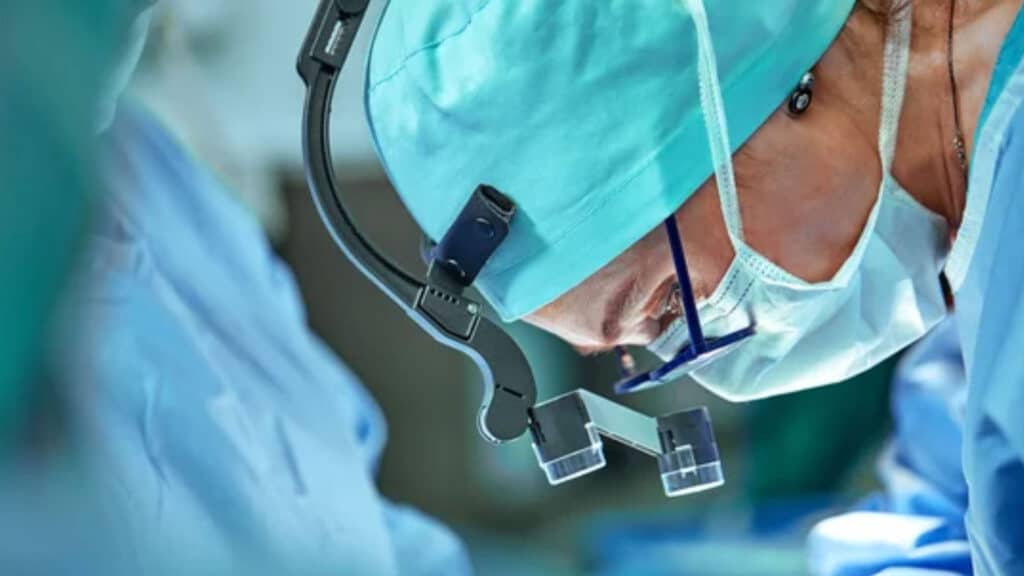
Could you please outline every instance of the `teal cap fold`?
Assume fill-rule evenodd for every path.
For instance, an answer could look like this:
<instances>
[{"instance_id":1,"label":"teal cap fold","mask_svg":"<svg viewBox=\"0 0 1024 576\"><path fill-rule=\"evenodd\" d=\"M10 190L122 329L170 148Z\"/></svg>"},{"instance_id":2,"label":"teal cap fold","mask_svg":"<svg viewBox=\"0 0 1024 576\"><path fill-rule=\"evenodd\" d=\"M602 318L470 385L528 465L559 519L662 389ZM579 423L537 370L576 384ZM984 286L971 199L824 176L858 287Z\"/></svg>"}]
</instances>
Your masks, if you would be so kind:
<instances>
[{"instance_id":1,"label":"teal cap fold","mask_svg":"<svg viewBox=\"0 0 1024 576\"><path fill-rule=\"evenodd\" d=\"M392 0L383 15L370 52L365 96L367 114L378 155L407 208L430 238L440 239L479 183L492 185L513 199L519 208L509 235L478 277L476 286L505 321L518 319L557 299L615 258L673 213L714 173L700 103L695 25L682 2L667 0ZM834 41L852 11L855 0L705 0L734 152L768 119Z\"/></svg>"}]
</instances>

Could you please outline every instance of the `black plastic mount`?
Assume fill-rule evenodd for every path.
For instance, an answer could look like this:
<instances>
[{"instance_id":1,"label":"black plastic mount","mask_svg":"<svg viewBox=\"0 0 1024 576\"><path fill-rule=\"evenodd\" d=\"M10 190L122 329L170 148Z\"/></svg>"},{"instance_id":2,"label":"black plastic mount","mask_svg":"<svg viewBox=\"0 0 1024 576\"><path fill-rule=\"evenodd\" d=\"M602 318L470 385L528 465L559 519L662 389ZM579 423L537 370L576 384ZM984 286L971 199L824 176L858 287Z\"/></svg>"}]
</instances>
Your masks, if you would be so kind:
<instances>
[{"instance_id":1,"label":"black plastic mount","mask_svg":"<svg viewBox=\"0 0 1024 576\"><path fill-rule=\"evenodd\" d=\"M434 279L437 269L443 270L459 284L466 287L472 284L485 264L508 235L510 223L515 213L515 205L510 199L493 187L482 185L476 189L463 209L440 242L429 253L431 268L428 278Z\"/></svg>"},{"instance_id":2,"label":"black plastic mount","mask_svg":"<svg viewBox=\"0 0 1024 576\"><path fill-rule=\"evenodd\" d=\"M580 398L574 394L569 394L545 403L541 409L531 410L530 432L535 446L541 458L546 462L554 461L587 448L591 446L591 439L587 429L592 420Z\"/></svg>"},{"instance_id":3,"label":"black plastic mount","mask_svg":"<svg viewBox=\"0 0 1024 576\"><path fill-rule=\"evenodd\" d=\"M695 462L698 466L716 462L720 459L709 411L704 407L698 408L665 416L658 418L658 433L662 454L670 454L678 447L690 445L693 450Z\"/></svg>"},{"instance_id":4,"label":"black plastic mount","mask_svg":"<svg viewBox=\"0 0 1024 576\"><path fill-rule=\"evenodd\" d=\"M368 0L321 0L298 60L298 70L307 87L303 139L307 178L319 214L342 252L368 278L438 342L466 354L476 363L484 379L484 394L477 423L481 433L488 441L501 442L519 438L528 427L528 411L537 400L534 379L523 352L509 335L482 314L481 305L461 295L506 235L515 208L510 201L491 187L482 186L475 191L447 237L453 237L433 261L426 282L415 277L381 254L360 230L339 193L330 150L330 112L338 75L345 63L365 15Z\"/></svg>"}]
</instances>

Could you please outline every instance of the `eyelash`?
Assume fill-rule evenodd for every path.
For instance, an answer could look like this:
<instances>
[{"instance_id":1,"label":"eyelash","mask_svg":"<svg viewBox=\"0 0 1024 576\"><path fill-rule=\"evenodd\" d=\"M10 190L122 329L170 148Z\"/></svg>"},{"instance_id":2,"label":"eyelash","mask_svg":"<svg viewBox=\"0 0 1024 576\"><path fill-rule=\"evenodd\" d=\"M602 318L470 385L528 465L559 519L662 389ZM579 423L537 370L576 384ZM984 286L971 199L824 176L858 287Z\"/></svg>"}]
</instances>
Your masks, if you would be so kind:
<instances>
[{"instance_id":1,"label":"eyelash","mask_svg":"<svg viewBox=\"0 0 1024 576\"><path fill-rule=\"evenodd\" d=\"M668 292L664 298L659 316L659 318L669 315L673 315L678 316L683 314L680 289L678 283L673 283L670 287Z\"/></svg>"}]
</instances>

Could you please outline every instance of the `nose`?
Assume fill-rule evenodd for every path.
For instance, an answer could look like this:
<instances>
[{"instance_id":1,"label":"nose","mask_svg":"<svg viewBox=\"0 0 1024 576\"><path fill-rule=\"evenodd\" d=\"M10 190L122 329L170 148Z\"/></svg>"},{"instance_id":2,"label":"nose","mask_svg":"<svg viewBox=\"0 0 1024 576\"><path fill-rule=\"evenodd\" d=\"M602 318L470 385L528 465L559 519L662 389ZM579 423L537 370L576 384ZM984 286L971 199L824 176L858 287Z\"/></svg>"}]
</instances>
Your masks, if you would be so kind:
<instances>
[{"instance_id":1,"label":"nose","mask_svg":"<svg viewBox=\"0 0 1024 576\"><path fill-rule=\"evenodd\" d=\"M662 324L662 319L653 317L644 317L639 320L619 337L619 341L616 345L641 346L647 346L656 338L660 335L663 329Z\"/></svg>"}]
</instances>

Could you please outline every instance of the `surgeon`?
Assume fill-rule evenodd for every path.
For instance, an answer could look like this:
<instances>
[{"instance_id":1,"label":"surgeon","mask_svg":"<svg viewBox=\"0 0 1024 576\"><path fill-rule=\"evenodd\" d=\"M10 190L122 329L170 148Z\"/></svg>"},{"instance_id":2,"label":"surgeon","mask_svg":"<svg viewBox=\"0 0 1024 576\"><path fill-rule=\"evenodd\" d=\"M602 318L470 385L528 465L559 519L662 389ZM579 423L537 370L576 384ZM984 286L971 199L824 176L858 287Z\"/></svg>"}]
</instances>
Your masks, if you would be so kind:
<instances>
[{"instance_id":1,"label":"surgeon","mask_svg":"<svg viewBox=\"0 0 1024 576\"><path fill-rule=\"evenodd\" d=\"M243 574L461 575L471 572L466 552L452 532L418 511L386 501L375 486L375 471L387 437L381 410L346 368L308 328L298 289L289 271L274 254L255 219L231 198L229 192L152 117L133 105L115 106L144 43L152 1L123 1L135 18L122 49L119 73L103 77L106 97L90 106L91 123L99 133L91 143L105 156L101 189L78 275L67 289L63 326L50 363L71 399L69 433L77 455L58 461L62 499L40 488L42 473L34 468L15 495L5 487L0 500L0 565L10 574L218 575ZM59 119L61 111L45 108L38 113Z\"/></svg>"},{"instance_id":2,"label":"surgeon","mask_svg":"<svg viewBox=\"0 0 1024 576\"><path fill-rule=\"evenodd\" d=\"M380 156L408 209L431 237L439 239L479 183L493 185L518 207L510 234L475 283L503 320L524 320L558 335L587 353L643 345L667 361L695 348L686 312L712 341L726 342L724 354L682 366L699 384L732 401L751 400L838 382L865 371L923 336L956 306L968 391L964 420L962 465L969 491L966 521L973 570L979 574L1024 574L1024 345L1024 200L1019 193L1024 173L1024 23L1020 1L916 0L664 0L589 2L395 0L384 14L368 64L366 109Z\"/></svg>"}]
</instances>

